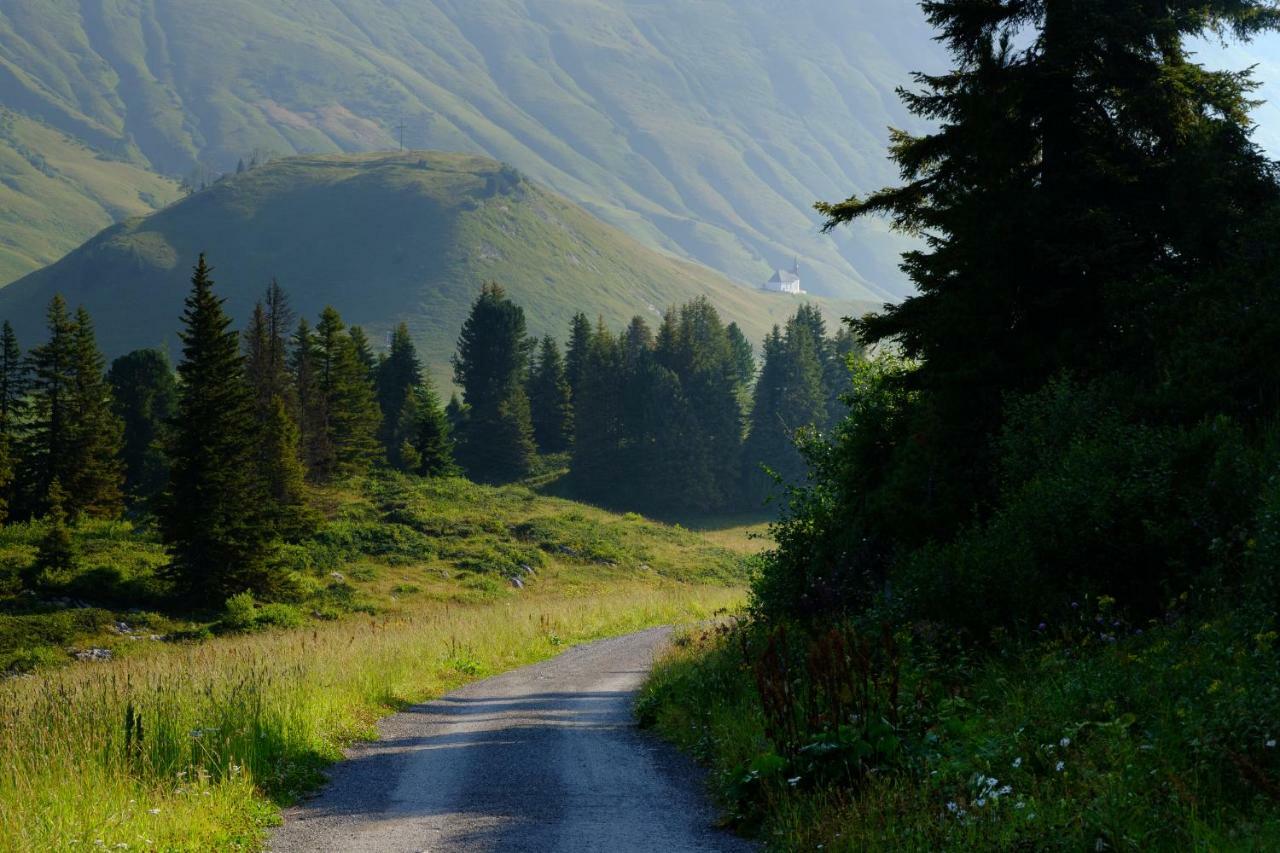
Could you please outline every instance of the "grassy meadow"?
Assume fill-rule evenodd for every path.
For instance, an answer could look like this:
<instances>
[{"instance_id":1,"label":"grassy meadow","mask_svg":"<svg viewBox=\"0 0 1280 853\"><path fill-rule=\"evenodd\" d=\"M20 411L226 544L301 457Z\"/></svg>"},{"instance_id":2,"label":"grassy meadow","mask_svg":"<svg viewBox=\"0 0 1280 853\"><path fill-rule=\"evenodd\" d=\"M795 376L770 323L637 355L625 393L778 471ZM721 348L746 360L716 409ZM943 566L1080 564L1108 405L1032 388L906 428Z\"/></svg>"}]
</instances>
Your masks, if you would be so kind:
<instances>
[{"instance_id":1,"label":"grassy meadow","mask_svg":"<svg viewBox=\"0 0 1280 853\"><path fill-rule=\"evenodd\" d=\"M46 578L42 595L5 598L0 627L12 676L0 683L0 850L101 849L170 850L256 849L281 806L320 783L322 770L353 739L370 736L377 718L476 678L554 655L571 644L664 623L697 621L743 602L743 556L758 546L740 530L719 535L618 515L516 487L490 488L460 480L428 481L382 476L316 495L324 520L315 536L280 556L293 565L285 600L264 604L239 596L218 613L179 613L164 609L163 553L151 532L128 524L82 526L74 533L80 560L75 577ZM0 558L11 570L31 559L39 525L4 528ZM107 650L113 659L72 664L72 651ZM154 610L113 609L113 596L123 603L150 595ZM92 586L93 578L103 600L80 601Z\"/></svg>"}]
</instances>

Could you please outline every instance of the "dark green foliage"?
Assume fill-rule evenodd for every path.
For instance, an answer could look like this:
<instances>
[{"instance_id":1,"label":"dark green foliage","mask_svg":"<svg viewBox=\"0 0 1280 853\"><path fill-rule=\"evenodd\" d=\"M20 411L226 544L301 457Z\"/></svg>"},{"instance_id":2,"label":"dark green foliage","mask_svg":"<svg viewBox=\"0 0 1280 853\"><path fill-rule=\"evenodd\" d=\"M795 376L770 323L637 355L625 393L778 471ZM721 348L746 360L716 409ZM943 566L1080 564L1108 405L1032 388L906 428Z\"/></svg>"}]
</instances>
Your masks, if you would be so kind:
<instances>
[{"instance_id":1,"label":"dark green foliage","mask_svg":"<svg viewBox=\"0 0 1280 853\"><path fill-rule=\"evenodd\" d=\"M784 334L776 329L764 344L764 364L754 392L751 420L751 432L744 451L747 467L744 485L748 495L759 503L772 493L774 476L786 484L795 485L804 478L805 464L797 446L799 430L823 426L827 419L828 390L825 386L824 354L829 342L813 336L821 331L802 308L788 323Z\"/></svg>"},{"instance_id":2,"label":"dark green foliage","mask_svg":"<svg viewBox=\"0 0 1280 853\"><path fill-rule=\"evenodd\" d=\"M431 477L452 476L458 472L454 459L454 445L452 437L452 426L430 381L425 381L411 389L402 406L399 433L404 438L399 453L403 469L420 476Z\"/></svg>"},{"instance_id":3,"label":"dark green foliage","mask_svg":"<svg viewBox=\"0 0 1280 853\"><path fill-rule=\"evenodd\" d=\"M28 379L28 367L22 357L16 336L10 324L6 321L0 331L0 522L6 518L15 497L15 478L23 415L25 411Z\"/></svg>"},{"instance_id":4,"label":"dark green foliage","mask_svg":"<svg viewBox=\"0 0 1280 853\"><path fill-rule=\"evenodd\" d=\"M309 476L319 479L323 472L331 468L334 453L328 429L326 400L320 385L320 371L316 339L306 319L302 317L293 336L289 367L297 403L300 448Z\"/></svg>"},{"instance_id":5,"label":"dark green foliage","mask_svg":"<svg viewBox=\"0 0 1280 853\"><path fill-rule=\"evenodd\" d=\"M470 476L480 481L508 482L521 478L529 471L535 448L528 400L524 387L529 350L523 309L513 303L498 284L492 283L484 286L463 326L453 361L455 380L462 388L467 415L460 428L459 460Z\"/></svg>"},{"instance_id":6,"label":"dark green foliage","mask_svg":"<svg viewBox=\"0 0 1280 853\"><path fill-rule=\"evenodd\" d=\"M265 521L275 535L286 540L294 540L308 533L317 523L307 504L305 480L306 472L300 456L300 432L283 399L277 396L272 399L267 420L258 427L258 457L256 471L261 480L267 503L264 509Z\"/></svg>"},{"instance_id":7,"label":"dark green foliage","mask_svg":"<svg viewBox=\"0 0 1280 853\"><path fill-rule=\"evenodd\" d=\"M583 372L593 334L592 326L585 313L579 311L573 315L566 347L566 379L570 386L572 400L576 400L583 377Z\"/></svg>"},{"instance_id":8,"label":"dark green foliage","mask_svg":"<svg viewBox=\"0 0 1280 853\"><path fill-rule=\"evenodd\" d=\"M367 336L362 327L356 326L350 326L348 333L358 360L365 368L371 380L376 382L376 369L378 365L378 360L373 351Z\"/></svg>"},{"instance_id":9,"label":"dark green foliage","mask_svg":"<svg viewBox=\"0 0 1280 853\"><path fill-rule=\"evenodd\" d=\"M111 409L111 394L104 375L103 357L97 348L90 318L82 308L72 317L61 297L55 297L48 310L49 341L30 352L31 378L31 412L22 447L23 505L27 515L41 515L49 510L49 488L55 479L64 485L67 495L66 511L71 515L84 514L107 517L118 514L123 507L123 467L119 457L122 439L122 425Z\"/></svg>"},{"instance_id":10,"label":"dark green foliage","mask_svg":"<svg viewBox=\"0 0 1280 853\"><path fill-rule=\"evenodd\" d=\"M267 289L264 299L255 304L255 308L244 334L245 367L246 375L253 392L260 422L265 423L273 409L272 400L279 398L292 408L296 403L296 392L291 382L287 341L293 327L294 317L286 293L274 279Z\"/></svg>"},{"instance_id":11,"label":"dark green foliage","mask_svg":"<svg viewBox=\"0 0 1280 853\"><path fill-rule=\"evenodd\" d=\"M382 419L379 435L385 449L387 458L393 466L407 471L410 466L399 456L401 447L409 436L400 429L405 420L403 413L414 388L423 383L423 370L406 324L400 323L393 332L388 354L379 362L376 372L377 396Z\"/></svg>"},{"instance_id":12,"label":"dark green foliage","mask_svg":"<svg viewBox=\"0 0 1280 853\"><path fill-rule=\"evenodd\" d=\"M45 519L47 528L40 540L32 569L32 574L27 583L28 587L42 587L65 580L75 571L77 560L77 555L67 523L67 494L56 479L51 483L48 493L49 509Z\"/></svg>"},{"instance_id":13,"label":"dark green foliage","mask_svg":"<svg viewBox=\"0 0 1280 853\"><path fill-rule=\"evenodd\" d=\"M157 349L135 351L116 359L112 364L107 377L112 390L115 414L123 424L122 458L125 466L125 487L132 500L146 502L163 491L168 481L168 461L164 446L169 425L177 413L178 393L173 371L165 354Z\"/></svg>"},{"instance_id":14,"label":"dark green foliage","mask_svg":"<svg viewBox=\"0 0 1280 853\"><path fill-rule=\"evenodd\" d=\"M330 455L317 460L310 473L322 481L364 472L382 455L377 439L380 417L369 365L361 353L359 339L354 339L348 334L337 311L330 307L323 312L315 333L316 388L318 392Z\"/></svg>"},{"instance_id":15,"label":"dark green foliage","mask_svg":"<svg viewBox=\"0 0 1280 853\"><path fill-rule=\"evenodd\" d=\"M542 339L535 364L530 371L527 394L529 399L534 436L540 450L546 453L559 453L568 449L572 440L573 426L572 393L558 346L553 338L547 336Z\"/></svg>"},{"instance_id":16,"label":"dark green foliage","mask_svg":"<svg viewBox=\"0 0 1280 853\"><path fill-rule=\"evenodd\" d=\"M170 487L163 501L162 532L173 559L171 573L179 592L206 606L238 592L267 588L272 584L266 556L273 530L266 517L267 501L257 467L260 449L255 427L254 398L246 378L237 335L219 297L214 292L210 271L202 254L195 269L182 320L183 358L177 369L182 381L171 454Z\"/></svg>"}]
</instances>

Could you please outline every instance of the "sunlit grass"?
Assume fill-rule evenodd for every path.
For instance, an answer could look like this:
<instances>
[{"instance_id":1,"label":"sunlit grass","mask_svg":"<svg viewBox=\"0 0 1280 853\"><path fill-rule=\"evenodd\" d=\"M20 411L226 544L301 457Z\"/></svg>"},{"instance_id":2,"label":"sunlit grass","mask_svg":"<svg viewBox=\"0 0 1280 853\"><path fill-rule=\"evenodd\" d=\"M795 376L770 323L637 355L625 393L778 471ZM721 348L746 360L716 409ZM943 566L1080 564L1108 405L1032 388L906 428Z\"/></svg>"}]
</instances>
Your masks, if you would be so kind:
<instances>
[{"instance_id":1,"label":"sunlit grass","mask_svg":"<svg viewBox=\"0 0 1280 853\"><path fill-rule=\"evenodd\" d=\"M701 619L742 601L740 589L633 580L577 596L531 597L470 606L431 601L392 618L345 621L295 632L241 636L110 663L74 667L0 684L0 850L26 851L74 849L208 850L256 847L276 811L270 800L285 801L315 784L322 764L339 757L341 744L373 734L372 722L390 711L439 694L466 681L553 655L569 644L666 623Z\"/></svg>"}]
</instances>

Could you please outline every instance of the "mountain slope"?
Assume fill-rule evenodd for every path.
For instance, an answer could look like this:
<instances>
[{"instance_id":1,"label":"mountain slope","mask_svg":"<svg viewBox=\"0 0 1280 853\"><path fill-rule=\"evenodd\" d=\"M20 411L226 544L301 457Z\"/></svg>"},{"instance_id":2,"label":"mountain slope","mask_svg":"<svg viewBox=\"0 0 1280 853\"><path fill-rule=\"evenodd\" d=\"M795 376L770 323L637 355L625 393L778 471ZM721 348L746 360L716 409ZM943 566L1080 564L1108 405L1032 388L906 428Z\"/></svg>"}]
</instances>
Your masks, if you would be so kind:
<instances>
[{"instance_id":1,"label":"mountain slope","mask_svg":"<svg viewBox=\"0 0 1280 853\"><path fill-rule=\"evenodd\" d=\"M0 282L6 282L54 261L102 229L120 219L150 212L180 197L177 184L130 163L107 160L61 132L19 114L0 109Z\"/></svg>"},{"instance_id":2,"label":"mountain slope","mask_svg":"<svg viewBox=\"0 0 1280 853\"><path fill-rule=\"evenodd\" d=\"M803 299L746 289L707 269L654 251L530 181L514 169L470 154L405 153L283 158L221 182L151 216L113 226L60 261L0 290L0 317L12 320L24 346L43 339L43 309L56 291L91 310L103 348L111 357L141 346L160 346L176 353L176 333L191 266L199 252L207 251L231 314L243 321L271 278L279 278L299 312L313 319L327 303L339 308L347 322L364 325L377 342L399 321L407 322L437 376L444 377L462 321L483 280L499 280L525 309L532 333L565 336L571 314L582 309L618 328L637 313L657 321L664 307L704 294L756 342ZM827 302L824 307L833 318L866 306Z\"/></svg>"},{"instance_id":3,"label":"mountain slope","mask_svg":"<svg viewBox=\"0 0 1280 853\"><path fill-rule=\"evenodd\" d=\"M290 153L352 152L395 147L401 121L409 146L480 153L508 162L646 242L699 260L753 286L798 254L811 290L878 299L904 291L895 261L903 242L875 223L833 236L819 235L811 203L880 187L894 178L884 154L888 125L912 126L892 91L916 68L938 68L939 54L914 0L698 0L340 0L222 0L214 9L200 0L54 0L0 5L0 103L42 118L100 149L174 175L197 166L229 171L255 148Z\"/></svg>"}]
</instances>

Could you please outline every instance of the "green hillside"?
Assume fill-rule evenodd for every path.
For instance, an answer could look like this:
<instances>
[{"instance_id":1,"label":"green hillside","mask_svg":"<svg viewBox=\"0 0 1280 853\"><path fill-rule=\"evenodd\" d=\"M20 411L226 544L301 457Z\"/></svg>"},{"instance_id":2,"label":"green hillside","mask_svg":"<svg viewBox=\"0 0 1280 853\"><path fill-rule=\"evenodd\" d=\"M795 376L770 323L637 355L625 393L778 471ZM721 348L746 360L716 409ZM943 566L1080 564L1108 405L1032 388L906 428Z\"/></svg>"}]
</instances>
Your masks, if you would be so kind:
<instances>
[{"instance_id":1,"label":"green hillside","mask_svg":"<svg viewBox=\"0 0 1280 853\"><path fill-rule=\"evenodd\" d=\"M289 0L224 0L212 8L199 0L53 0L0 6L0 103L43 119L97 148L175 176L197 167L227 172L255 149L307 154L367 151L395 147L402 121L408 147L480 153L509 163L651 245L696 259L745 284L757 284L798 254L813 291L876 300L905 290L895 262L903 242L876 224L834 237L819 234L812 202L878 188L895 179L884 152L888 126L914 127L892 92L914 69L938 67L937 51L914 0L832 3L821 0L541 0L296 3Z\"/></svg>"},{"instance_id":2,"label":"green hillside","mask_svg":"<svg viewBox=\"0 0 1280 853\"><path fill-rule=\"evenodd\" d=\"M657 253L523 177L517 170L474 155L413 153L284 158L223 181L160 212L111 227L61 261L0 290L0 316L13 322L24 345L42 339L44 307L56 291L91 310L101 344L110 357L144 345L176 350L176 332L191 268L198 252L207 251L230 311L242 322L272 277L279 278L300 313L313 317L328 303L338 308L348 322L364 325L377 342L399 321L407 322L433 371L443 378L465 314L484 280L499 280L526 310L531 333L564 336L574 311L598 314L616 328L638 313L656 321L664 308L703 293L756 342L803 299L739 287L706 268ZM858 310L856 303L824 303L832 317Z\"/></svg>"},{"instance_id":3,"label":"green hillside","mask_svg":"<svg viewBox=\"0 0 1280 853\"><path fill-rule=\"evenodd\" d=\"M100 230L121 219L148 213L174 200L179 196L177 183L158 176L137 165L104 158L58 130L11 111L0 109L0 282L8 282L60 258Z\"/></svg>"}]
</instances>

